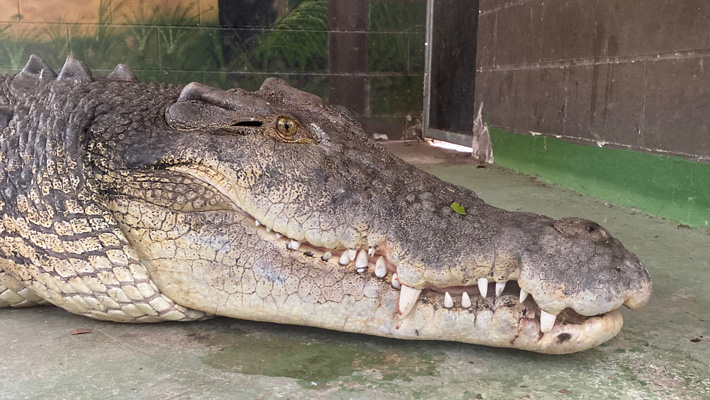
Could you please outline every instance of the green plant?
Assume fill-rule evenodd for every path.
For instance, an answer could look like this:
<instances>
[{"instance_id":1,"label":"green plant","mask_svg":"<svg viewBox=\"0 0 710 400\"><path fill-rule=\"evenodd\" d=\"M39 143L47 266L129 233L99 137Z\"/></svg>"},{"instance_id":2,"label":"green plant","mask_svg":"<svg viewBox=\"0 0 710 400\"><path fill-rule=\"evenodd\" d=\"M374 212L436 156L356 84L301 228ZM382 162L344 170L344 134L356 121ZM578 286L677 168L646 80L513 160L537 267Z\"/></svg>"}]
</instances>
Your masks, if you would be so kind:
<instances>
[{"instance_id":1,"label":"green plant","mask_svg":"<svg viewBox=\"0 0 710 400\"><path fill-rule=\"evenodd\" d=\"M178 4L169 11L156 7L148 10L141 1L137 7L132 9L130 14L123 14L128 23L127 30L127 42L135 44L132 54L151 54L151 43L158 44L161 56L159 65L157 60L147 61L145 57L135 57L134 64L149 69L186 70L205 70L220 69L224 64L219 29L198 27L200 23L200 15L196 9L196 3L186 5Z\"/></svg>"},{"instance_id":2,"label":"green plant","mask_svg":"<svg viewBox=\"0 0 710 400\"><path fill-rule=\"evenodd\" d=\"M153 29L156 13L156 9L154 9L149 14L146 12L142 2L141 1L138 8L131 11L132 16L124 15L130 26L129 30L137 44L136 49L140 52L145 51L149 38Z\"/></svg>"},{"instance_id":3,"label":"green plant","mask_svg":"<svg viewBox=\"0 0 710 400\"><path fill-rule=\"evenodd\" d=\"M226 66L224 56L222 49L222 41L219 30L210 29L205 32L209 45L206 49L211 52L217 64L217 68L221 69Z\"/></svg>"},{"instance_id":4,"label":"green plant","mask_svg":"<svg viewBox=\"0 0 710 400\"><path fill-rule=\"evenodd\" d=\"M121 54L121 32L112 22L113 10L117 10L123 6L123 1L105 0L99 1L98 20L90 36L86 35L82 25L76 24L69 27L69 36L71 39L71 53L92 68L109 68L112 61L116 56Z\"/></svg>"},{"instance_id":5,"label":"green plant","mask_svg":"<svg viewBox=\"0 0 710 400\"><path fill-rule=\"evenodd\" d=\"M406 3L378 1L371 1L369 8L369 31L411 32L419 32L425 30L426 14L426 3Z\"/></svg>"},{"instance_id":6,"label":"green plant","mask_svg":"<svg viewBox=\"0 0 710 400\"><path fill-rule=\"evenodd\" d=\"M265 32L258 40L258 44L253 52L254 63L262 70L273 70L302 72L327 69L328 55L328 0L305 0L286 16L276 23L273 30Z\"/></svg>"},{"instance_id":7,"label":"green plant","mask_svg":"<svg viewBox=\"0 0 710 400\"><path fill-rule=\"evenodd\" d=\"M115 34L115 28L111 25L112 11L114 9L118 9L123 6L123 2L120 2L114 5L112 0L101 0L99 4L98 17L98 22L94 32L93 38L96 45L96 49L100 53L104 54L109 51L110 51L111 47L115 41L111 39Z\"/></svg>"},{"instance_id":8,"label":"green plant","mask_svg":"<svg viewBox=\"0 0 710 400\"><path fill-rule=\"evenodd\" d=\"M68 28L62 23L62 19L60 17L55 24L51 24L44 28L43 31L44 35L48 37L52 48L57 53L53 54L43 54L43 59L51 65L61 65L63 58L71 52L71 44L69 31L76 26L72 25Z\"/></svg>"},{"instance_id":9,"label":"green plant","mask_svg":"<svg viewBox=\"0 0 710 400\"><path fill-rule=\"evenodd\" d=\"M304 0L289 0L288 3L288 9L291 10L292 10L298 7Z\"/></svg>"},{"instance_id":10,"label":"green plant","mask_svg":"<svg viewBox=\"0 0 710 400\"><path fill-rule=\"evenodd\" d=\"M21 68L29 55L25 54L27 46L36 41L38 36L38 32L36 27L28 28L24 26L22 30L19 34L15 34L11 28L11 24L9 24L0 31L0 43L9 61L9 66L14 69L18 69Z\"/></svg>"},{"instance_id":11,"label":"green plant","mask_svg":"<svg viewBox=\"0 0 710 400\"><path fill-rule=\"evenodd\" d=\"M408 3L378 2L372 1L369 7L369 26L372 33L369 38L368 67L370 72L411 72L418 69L423 62L423 34L426 17L425 3Z\"/></svg>"},{"instance_id":12,"label":"green plant","mask_svg":"<svg viewBox=\"0 0 710 400\"><path fill-rule=\"evenodd\" d=\"M186 44L191 36L191 31L183 27L188 26L194 26L199 25L199 14L191 15L195 3L191 3L188 7L184 7L180 4L174 8L171 15L158 14L157 9L153 11L156 16L156 23L162 27L159 29L161 42L167 54L178 54L181 47Z\"/></svg>"}]
</instances>

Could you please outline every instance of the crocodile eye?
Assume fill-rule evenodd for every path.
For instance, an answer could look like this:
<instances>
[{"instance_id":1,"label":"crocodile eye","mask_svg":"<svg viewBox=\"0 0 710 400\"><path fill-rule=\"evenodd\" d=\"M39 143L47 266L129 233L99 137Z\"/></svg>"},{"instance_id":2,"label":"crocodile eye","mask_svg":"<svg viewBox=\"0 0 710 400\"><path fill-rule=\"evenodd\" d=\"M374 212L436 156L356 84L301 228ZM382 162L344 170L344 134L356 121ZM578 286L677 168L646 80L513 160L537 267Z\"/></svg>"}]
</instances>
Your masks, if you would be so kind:
<instances>
[{"instance_id":1,"label":"crocodile eye","mask_svg":"<svg viewBox=\"0 0 710 400\"><path fill-rule=\"evenodd\" d=\"M290 138L294 136L298 132L299 128L299 124L294 120L290 118L286 117L280 117L277 122L277 128L278 132L286 138Z\"/></svg>"}]
</instances>

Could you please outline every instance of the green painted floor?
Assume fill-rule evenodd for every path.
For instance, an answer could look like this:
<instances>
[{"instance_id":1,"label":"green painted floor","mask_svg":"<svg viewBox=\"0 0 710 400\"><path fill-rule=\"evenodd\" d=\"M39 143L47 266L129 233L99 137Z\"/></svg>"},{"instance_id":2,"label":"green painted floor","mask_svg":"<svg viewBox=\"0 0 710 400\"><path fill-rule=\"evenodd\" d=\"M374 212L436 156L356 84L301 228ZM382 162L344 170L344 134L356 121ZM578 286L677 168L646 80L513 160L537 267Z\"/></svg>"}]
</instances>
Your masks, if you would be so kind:
<instances>
[{"instance_id":1,"label":"green painted floor","mask_svg":"<svg viewBox=\"0 0 710 400\"><path fill-rule=\"evenodd\" d=\"M573 355L553 356L446 342L406 342L316 329L221 319L185 324L126 325L97 322L50 307L0 311L0 399L219 399L412 399L710 399L710 230L684 228L673 222L605 204L559 187L554 187L498 167L478 168L461 155L445 155L417 144L393 144L391 150L444 179L475 189L484 200L503 208L541 213L554 217L581 216L603 224L643 260L654 280L654 296L643 310L632 312L624 309L625 325L619 337L595 349ZM90 334L70 335L74 329L92 329Z\"/></svg>"}]
</instances>

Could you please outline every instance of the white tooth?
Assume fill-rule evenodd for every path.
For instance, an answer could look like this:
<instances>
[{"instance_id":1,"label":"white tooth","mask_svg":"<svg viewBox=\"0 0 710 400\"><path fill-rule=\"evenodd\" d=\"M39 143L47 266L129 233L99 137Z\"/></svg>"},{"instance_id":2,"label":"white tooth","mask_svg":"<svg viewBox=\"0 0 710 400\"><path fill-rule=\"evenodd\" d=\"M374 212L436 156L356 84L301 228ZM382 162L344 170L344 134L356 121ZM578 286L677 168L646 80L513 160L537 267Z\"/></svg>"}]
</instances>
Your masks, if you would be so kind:
<instances>
[{"instance_id":1,"label":"white tooth","mask_svg":"<svg viewBox=\"0 0 710 400\"><path fill-rule=\"evenodd\" d=\"M292 238L290 242L287 246L288 249L293 250L297 250L300 246L300 242L297 241L293 239Z\"/></svg>"},{"instance_id":2,"label":"white tooth","mask_svg":"<svg viewBox=\"0 0 710 400\"><path fill-rule=\"evenodd\" d=\"M339 260L339 264L344 266L349 264L350 263L350 259L347 251L346 251L342 253Z\"/></svg>"},{"instance_id":3,"label":"white tooth","mask_svg":"<svg viewBox=\"0 0 710 400\"><path fill-rule=\"evenodd\" d=\"M525 301L528 296L529 293L522 289L520 291L519 302L522 303Z\"/></svg>"},{"instance_id":4,"label":"white tooth","mask_svg":"<svg viewBox=\"0 0 710 400\"><path fill-rule=\"evenodd\" d=\"M479 278L478 281L478 285L479 291L482 297L485 298L487 294L488 283L488 279L484 278Z\"/></svg>"},{"instance_id":5,"label":"white tooth","mask_svg":"<svg viewBox=\"0 0 710 400\"><path fill-rule=\"evenodd\" d=\"M376 249L373 247L372 247L368 249L368 254L370 257L374 256Z\"/></svg>"},{"instance_id":6,"label":"white tooth","mask_svg":"<svg viewBox=\"0 0 710 400\"><path fill-rule=\"evenodd\" d=\"M321 258L323 259L321 260L327 261L332 257L332 253L331 252L327 252L323 254Z\"/></svg>"},{"instance_id":7,"label":"white tooth","mask_svg":"<svg viewBox=\"0 0 710 400\"><path fill-rule=\"evenodd\" d=\"M452 308L454 304L451 295L450 296L449 292L445 292L444 307L447 308Z\"/></svg>"},{"instance_id":8,"label":"white tooth","mask_svg":"<svg viewBox=\"0 0 710 400\"><path fill-rule=\"evenodd\" d=\"M392 277L392 281L391 283L392 287L396 289L400 289L401 287L401 285L398 279L398 277L397 273L394 273Z\"/></svg>"},{"instance_id":9,"label":"white tooth","mask_svg":"<svg viewBox=\"0 0 710 400\"><path fill-rule=\"evenodd\" d=\"M357 273L361 274L365 272L365 268L359 268L355 271L357 271Z\"/></svg>"},{"instance_id":10,"label":"white tooth","mask_svg":"<svg viewBox=\"0 0 710 400\"><path fill-rule=\"evenodd\" d=\"M501 295L503 292L506 286L506 282L496 282L495 290L496 294L497 297Z\"/></svg>"},{"instance_id":11,"label":"white tooth","mask_svg":"<svg viewBox=\"0 0 710 400\"><path fill-rule=\"evenodd\" d=\"M357 254L357 250L353 249L348 249L350 250L347 250L348 255L351 261L354 261L356 258Z\"/></svg>"},{"instance_id":12,"label":"white tooth","mask_svg":"<svg viewBox=\"0 0 710 400\"><path fill-rule=\"evenodd\" d=\"M356 263L355 261L356 267L357 268L363 268L367 267L368 263L368 256L365 250L359 250L361 251L357 254Z\"/></svg>"},{"instance_id":13,"label":"white tooth","mask_svg":"<svg viewBox=\"0 0 710 400\"><path fill-rule=\"evenodd\" d=\"M269 227L265 227L265 229L267 233L271 232L272 229Z\"/></svg>"},{"instance_id":14,"label":"white tooth","mask_svg":"<svg viewBox=\"0 0 710 400\"><path fill-rule=\"evenodd\" d=\"M260 221L259 220L255 220L255 224L257 227L261 225Z\"/></svg>"},{"instance_id":15,"label":"white tooth","mask_svg":"<svg viewBox=\"0 0 710 400\"><path fill-rule=\"evenodd\" d=\"M277 232L276 231L275 235L277 239L281 238L283 235L281 233Z\"/></svg>"},{"instance_id":16,"label":"white tooth","mask_svg":"<svg viewBox=\"0 0 710 400\"><path fill-rule=\"evenodd\" d=\"M471 307L472 304L471 303L469 295L468 296L467 292L463 292L462 296L461 305L463 308L467 308Z\"/></svg>"},{"instance_id":17,"label":"white tooth","mask_svg":"<svg viewBox=\"0 0 710 400\"><path fill-rule=\"evenodd\" d=\"M381 256L377 259L375 267L375 275L379 278L384 278L387 274L387 270L384 258L385 257Z\"/></svg>"},{"instance_id":18,"label":"white tooth","mask_svg":"<svg viewBox=\"0 0 710 400\"><path fill-rule=\"evenodd\" d=\"M550 332L553 328L556 320L557 315L551 314L541 309L540 318L540 326L542 333L546 333Z\"/></svg>"},{"instance_id":19,"label":"white tooth","mask_svg":"<svg viewBox=\"0 0 710 400\"><path fill-rule=\"evenodd\" d=\"M400 293L398 311L401 317L406 317L411 311L414 307L422 290L420 289L414 289L402 284Z\"/></svg>"}]
</instances>

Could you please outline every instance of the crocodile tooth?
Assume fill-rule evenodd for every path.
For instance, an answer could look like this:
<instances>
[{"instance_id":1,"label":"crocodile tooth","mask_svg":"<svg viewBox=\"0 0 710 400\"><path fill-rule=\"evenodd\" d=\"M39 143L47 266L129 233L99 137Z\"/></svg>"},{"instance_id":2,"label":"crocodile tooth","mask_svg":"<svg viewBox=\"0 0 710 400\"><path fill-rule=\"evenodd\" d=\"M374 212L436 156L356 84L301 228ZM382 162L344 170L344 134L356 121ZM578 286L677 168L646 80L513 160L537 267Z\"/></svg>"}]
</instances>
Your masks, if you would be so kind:
<instances>
[{"instance_id":1,"label":"crocodile tooth","mask_svg":"<svg viewBox=\"0 0 710 400\"><path fill-rule=\"evenodd\" d=\"M294 239L291 239L290 243L287 246L288 249L292 250L296 250L300 247L301 243Z\"/></svg>"},{"instance_id":2,"label":"crocodile tooth","mask_svg":"<svg viewBox=\"0 0 710 400\"><path fill-rule=\"evenodd\" d=\"M397 289L401 289L401 285L398 279L398 277L397 273L394 273L392 277L392 281L391 284L393 288Z\"/></svg>"},{"instance_id":3,"label":"crocodile tooth","mask_svg":"<svg viewBox=\"0 0 710 400\"><path fill-rule=\"evenodd\" d=\"M384 278L387 274L387 269L385 263L384 257L380 256L377 260L376 262L375 269L375 275L379 278Z\"/></svg>"},{"instance_id":4,"label":"crocodile tooth","mask_svg":"<svg viewBox=\"0 0 710 400\"><path fill-rule=\"evenodd\" d=\"M453 307L454 305L451 295L450 296L449 292L445 292L444 307L448 309Z\"/></svg>"},{"instance_id":5,"label":"crocodile tooth","mask_svg":"<svg viewBox=\"0 0 710 400\"><path fill-rule=\"evenodd\" d=\"M520 291L519 302L522 303L525 301L528 296L529 293L523 289L520 289Z\"/></svg>"},{"instance_id":6,"label":"crocodile tooth","mask_svg":"<svg viewBox=\"0 0 710 400\"><path fill-rule=\"evenodd\" d=\"M324 261L327 261L332 257L332 253L330 252L326 252L322 255L321 259Z\"/></svg>"},{"instance_id":7,"label":"crocodile tooth","mask_svg":"<svg viewBox=\"0 0 710 400\"><path fill-rule=\"evenodd\" d=\"M342 253L339 260L339 264L343 266L347 265L350 263L350 259L349 255L347 251L346 251Z\"/></svg>"},{"instance_id":8,"label":"crocodile tooth","mask_svg":"<svg viewBox=\"0 0 710 400\"><path fill-rule=\"evenodd\" d=\"M543 310L539 310L541 311L540 316L540 326L542 333L546 333L550 332L553 328L556 320L557 315L548 313Z\"/></svg>"},{"instance_id":9,"label":"crocodile tooth","mask_svg":"<svg viewBox=\"0 0 710 400\"><path fill-rule=\"evenodd\" d=\"M469 295L468 296L467 292L463 292L462 296L461 305L464 308L468 308L472 306L471 301Z\"/></svg>"},{"instance_id":10,"label":"crocodile tooth","mask_svg":"<svg viewBox=\"0 0 710 400\"><path fill-rule=\"evenodd\" d=\"M401 288L399 300L398 312L400 316L405 317L409 314L414 307L422 290L420 289L414 289L405 285L401 285Z\"/></svg>"},{"instance_id":11,"label":"crocodile tooth","mask_svg":"<svg viewBox=\"0 0 710 400\"><path fill-rule=\"evenodd\" d=\"M357 271L357 273L361 274L365 272L365 268L359 268L355 271Z\"/></svg>"},{"instance_id":12,"label":"crocodile tooth","mask_svg":"<svg viewBox=\"0 0 710 400\"><path fill-rule=\"evenodd\" d=\"M375 247L370 247L368 250L368 254L370 257L374 256L376 250Z\"/></svg>"},{"instance_id":13,"label":"crocodile tooth","mask_svg":"<svg viewBox=\"0 0 710 400\"><path fill-rule=\"evenodd\" d=\"M479 278L477 283L478 285L479 291L482 297L485 298L487 294L488 283L488 279L486 278Z\"/></svg>"},{"instance_id":14,"label":"crocodile tooth","mask_svg":"<svg viewBox=\"0 0 710 400\"><path fill-rule=\"evenodd\" d=\"M501 295L503 292L506 286L506 282L496 282L495 290L496 294L497 297Z\"/></svg>"},{"instance_id":15,"label":"crocodile tooth","mask_svg":"<svg viewBox=\"0 0 710 400\"><path fill-rule=\"evenodd\" d=\"M354 261L356 258L357 254L357 250L353 249L348 249L347 251L350 261Z\"/></svg>"},{"instance_id":16,"label":"crocodile tooth","mask_svg":"<svg viewBox=\"0 0 710 400\"><path fill-rule=\"evenodd\" d=\"M268 233L272 231L273 230L269 227L265 227L266 232Z\"/></svg>"},{"instance_id":17,"label":"crocodile tooth","mask_svg":"<svg viewBox=\"0 0 710 400\"><path fill-rule=\"evenodd\" d=\"M277 232L275 234L277 239L281 238L283 235L281 233Z\"/></svg>"},{"instance_id":18,"label":"crocodile tooth","mask_svg":"<svg viewBox=\"0 0 710 400\"><path fill-rule=\"evenodd\" d=\"M257 227L261 225L260 221L259 220L255 220L255 224Z\"/></svg>"},{"instance_id":19,"label":"crocodile tooth","mask_svg":"<svg viewBox=\"0 0 710 400\"><path fill-rule=\"evenodd\" d=\"M368 264L368 256L365 250L360 250L360 251L357 255L355 262L356 268L360 269L361 268L365 268Z\"/></svg>"}]
</instances>

